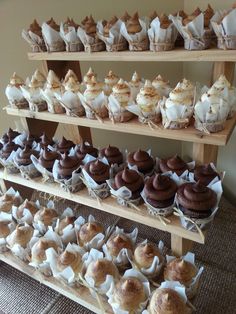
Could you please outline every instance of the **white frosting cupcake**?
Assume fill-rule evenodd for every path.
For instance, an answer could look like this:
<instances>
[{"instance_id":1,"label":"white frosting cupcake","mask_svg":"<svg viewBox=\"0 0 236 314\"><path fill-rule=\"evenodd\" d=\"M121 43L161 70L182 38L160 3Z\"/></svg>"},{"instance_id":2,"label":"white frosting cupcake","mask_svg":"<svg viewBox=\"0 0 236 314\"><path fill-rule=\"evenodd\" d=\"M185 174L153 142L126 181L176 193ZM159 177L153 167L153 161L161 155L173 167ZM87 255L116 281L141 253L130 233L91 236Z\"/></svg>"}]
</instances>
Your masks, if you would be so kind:
<instances>
[{"instance_id":1,"label":"white frosting cupcake","mask_svg":"<svg viewBox=\"0 0 236 314\"><path fill-rule=\"evenodd\" d=\"M130 99L130 96L131 94L129 85L122 79L120 79L117 84L114 85L112 89L112 94L117 101L118 101L122 108L127 106Z\"/></svg>"},{"instance_id":2,"label":"white frosting cupcake","mask_svg":"<svg viewBox=\"0 0 236 314\"><path fill-rule=\"evenodd\" d=\"M70 91L74 93L77 93L80 89L80 84L79 86L78 81L75 80L74 76L69 76L71 77L68 77L66 82L64 83L64 87L66 91Z\"/></svg>"},{"instance_id":3,"label":"white frosting cupcake","mask_svg":"<svg viewBox=\"0 0 236 314\"><path fill-rule=\"evenodd\" d=\"M170 92L169 97L166 101L166 104L165 104L167 108L176 105L180 106L178 105L192 106L193 102L192 99L192 95L191 97L190 93L186 93L186 91L182 89L177 87L178 88L176 88Z\"/></svg>"},{"instance_id":4,"label":"white frosting cupcake","mask_svg":"<svg viewBox=\"0 0 236 314\"><path fill-rule=\"evenodd\" d=\"M53 70L49 70L47 78L45 91L57 92L61 90L62 85L59 79Z\"/></svg>"},{"instance_id":5,"label":"white frosting cupcake","mask_svg":"<svg viewBox=\"0 0 236 314\"><path fill-rule=\"evenodd\" d=\"M169 82L164 79L163 79L161 75L158 75L152 82L153 87L157 90L158 94L163 97L163 96L168 97L171 90L171 88Z\"/></svg>"},{"instance_id":6,"label":"white frosting cupcake","mask_svg":"<svg viewBox=\"0 0 236 314\"><path fill-rule=\"evenodd\" d=\"M104 81L105 85L104 86L104 91L107 96L108 96L112 93L112 89L115 84L119 81L119 77L112 71L110 70L106 76L105 75Z\"/></svg>"},{"instance_id":7,"label":"white frosting cupcake","mask_svg":"<svg viewBox=\"0 0 236 314\"><path fill-rule=\"evenodd\" d=\"M93 77L97 78L97 74L95 73L91 67L90 67L88 71L83 78L83 82L86 84L88 84L91 80Z\"/></svg>"},{"instance_id":8,"label":"white frosting cupcake","mask_svg":"<svg viewBox=\"0 0 236 314\"><path fill-rule=\"evenodd\" d=\"M129 84L131 91L131 97L134 101L135 100L140 89L143 85L141 77L140 77L136 71L135 71L132 76L131 81L130 80Z\"/></svg>"},{"instance_id":9,"label":"white frosting cupcake","mask_svg":"<svg viewBox=\"0 0 236 314\"><path fill-rule=\"evenodd\" d=\"M141 108L142 112L151 112L155 111L156 106L158 105L158 101L160 100L160 96L157 91L152 85L151 81L146 79L144 87L140 89L140 91L137 96L136 101L138 106Z\"/></svg>"},{"instance_id":10,"label":"white frosting cupcake","mask_svg":"<svg viewBox=\"0 0 236 314\"><path fill-rule=\"evenodd\" d=\"M192 98L193 100L194 96L194 86L191 81L188 80L184 78L183 80L178 83L175 89L180 89L184 91L186 96L188 96Z\"/></svg>"},{"instance_id":11,"label":"white frosting cupcake","mask_svg":"<svg viewBox=\"0 0 236 314\"><path fill-rule=\"evenodd\" d=\"M21 90L21 87L25 87L25 81L14 72L10 80L10 82L6 88L5 93L8 99L10 104L14 107L16 107L20 109L28 108L28 103L24 97Z\"/></svg>"},{"instance_id":12,"label":"white frosting cupcake","mask_svg":"<svg viewBox=\"0 0 236 314\"><path fill-rule=\"evenodd\" d=\"M73 77L74 80L77 84L79 81L77 75L75 74L73 70L69 69L68 72L67 72L63 82L64 86L66 84L70 77Z\"/></svg>"},{"instance_id":13,"label":"white frosting cupcake","mask_svg":"<svg viewBox=\"0 0 236 314\"><path fill-rule=\"evenodd\" d=\"M92 76L90 82L87 83L87 87L84 93L85 100L89 102L93 101L103 90L103 83L97 82L97 80L95 76Z\"/></svg>"},{"instance_id":14,"label":"white frosting cupcake","mask_svg":"<svg viewBox=\"0 0 236 314\"><path fill-rule=\"evenodd\" d=\"M34 79L38 81L40 83L41 87L43 87L46 81L46 77L37 69L36 70L32 76L31 82L33 79Z\"/></svg>"}]
</instances>

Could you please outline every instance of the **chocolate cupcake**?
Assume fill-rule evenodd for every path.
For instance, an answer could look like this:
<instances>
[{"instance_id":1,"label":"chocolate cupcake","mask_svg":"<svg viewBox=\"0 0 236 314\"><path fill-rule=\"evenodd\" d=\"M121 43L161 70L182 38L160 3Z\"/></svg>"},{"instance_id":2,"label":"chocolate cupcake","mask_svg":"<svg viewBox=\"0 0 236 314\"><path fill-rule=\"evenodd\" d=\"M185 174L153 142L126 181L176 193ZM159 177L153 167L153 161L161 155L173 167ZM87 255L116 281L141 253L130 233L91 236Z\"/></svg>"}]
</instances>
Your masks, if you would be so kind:
<instances>
[{"instance_id":1,"label":"chocolate cupcake","mask_svg":"<svg viewBox=\"0 0 236 314\"><path fill-rule=\"evenodd\" d=\"M10 156L13 151L17 151L18 148L20 148L20 146L16 144L11 140L13 139L9 139L9 141L5 144L4 144L2 149L0 153L0 158L6 159Z\"/></svg>"},{"instance_id":2,"label":"chocolate cupcake","mask_svg":"<svg viewBox=\"0 0 236 314\"><path fill-rule=\"evenodd\" d=\"M135 152L133 152L128 154L127 160L130 166L137 166L139 172L140 172L145 175L151 172L153 172L152 171L154 167L154 162L153 158L145 151L139 150Z\"/></svg>"},{"instance_id":3,"label":"chocolate cupcake","mask_svg":"<svg viewBox=\"0 0 236 314\"><path fill-rule=\"evenodd\" d=\"M6 134L9 141L10 139L13 140L14 139L22 133L19 133L19 132L12 130L10 127L7 133ZM4 135L5 137L5 134Z\"/></svg>"},{"instance_id":4,"label":"chocolate cupcake","mask_svg":"<svg viewBox=\"0 0 236 314\"><path fill-rule=\"evenodd\" d=\"M22 141L22 143L24 146L28 146L32 147L33 144L35 140L35 137L29 133Z\"/></svg>"},{"instance_id":5,"label":"chocolate cupcake","mask_svg":"<svg viewBox=\"0 0 236 314\"><path fill-rule=\"evenodd\" d=\"M209 188L203 185L199 182L195 183L186 183L180 186L177 191L177 201L181 210L182 210L185 215L191 218L203 219L209 217L212 213L211 209L215 207L217 203L217 196L215 192Z\"/></svg>"},{"instance_id":6,"label":"chocolate cupcake","mask_svg":"<svg viewBox=\"0 0 236 314\"><path fill-rule=\"evenodd\" d=\"M20 166L27 166L31 164L32 164L31 155L34 155L36 157L38 156L38 152L30 148L30 146L26 146L23 150L19 152L15 159L16 163Z\"/></svg>"},{"instance_id":7,"label":"chocolate cupcake","mask_svg":"<svg viewBox=\"0 0 236 314\"><path fill-rule=\"evenodd\" d=\"M77 157L82 160L85 158L86 154L88 154L95 157L98 157L98 149L92 146L92 144L86 144L83 140L82 143L77 147L76 152Z\"/></svg>"},{"instance_id":8,"label":"chocolate cupcake","mask_svg":"<svg viewBox=\"0 0 236 314\"><path fill-rule=\"evenodd\" d=\"M46 148L41 151L38 161L41 166L47 170L51 172L52 172L52 170L55 160L59 159L59 155L58 153L54 151L50 151L50 150Z\"/></svg>"},{"instance_id":9,"label":"chocolate cupcake","mask_svg":"<svg viewBox=\"0 0 236 314\"><path fill-rule=\"evenodd\" d=\"M216 178L216 177L220 179L220 177L218 173L212 168L211 164L204 164L206 165L201 165L196 167L194 170L194 178L196 182L198 181L202 184L206 186L214 179Z\"/></svg>"},{"instance_id":10,"label":"chocolate cupcake","mask_svg":"<svg viewBox=\"0 0 236 314\"><path fill-rule=\"evenodd\" d=\"M84 169L95 182L99 185L105 183L110 177L110 168L108 165L97 159L89 162L86 165L85 163Z\"/></svg>"},{"instance_id":11,"label":"chocolate cupcake","mask_svg":"<svg viewBox=\"0 0 236 314\"><path fill-rule=\"evenodd\" d=\"M173 204L175 196L177 190L177 186L175 182L173 180L166 176L160 174L156 174L151 177L145 182L144 191L145 196L148 203L155 208L165 208L170 206Z\"/></svg>"},{"instance_id":12,"label":"chocolate cupcake","mask_svg":"<svg viewBox=\"0 0 236 314\"><path fill-rule=\"evenodd\" d=\"M53 146L55 143L52 138L50 138L46 135L45 131L42 136L40 138L40 146L41 148L45 148L50 145L51 146Z\"/></svg>"},{"instance_id":13,"label":"chocolate cupcake","mask_svg":"<svg viewBox=\"0 0 236 314\"><path fill-rule=\"evenodd\" d=\"M73 156L69 156L67 152L65 152L62 156L60 160L59 159L58 167L57 172L58 170L59 179L70 179L72 176L73 171L77 170L81 165L81 160L77 158L79 157Z\"/></svg>"},{"instance_id":14,"label":"chocolate cupcake","mask_svg":"<svg viewBox=\"0 0 236 314\"><path fill-rule=\"evenodd\" d=\"M73 141L68 140L63 136L61 141L57 144L57 149L60 153L64 153L69 152L71 148L75 146L75 143L74 145Z\"/></svg>"},{"instance_id":15,"label":"chocolate cupcake","mask_svg":"<svg viewBox=\"0 0 236 314\"><path fill-rule=\"evenodd\" d=\"M114 189L117 190L120 188L124 187L128 188L131 192L132 194L131 199L134 200L140 198L140 194L143 189L144 185L144 181L142 177L137 171L129 169L124 169L116 174L114 182Z\"/></svg>"},{"instance_id":16,"label":"chocolate cupcake","mask_svg":"<svg viewBox=\"0 0 236 314\"><path fill-rule=\"evenodd\" d=\"M123 155L117 147L111 146L109 144L109 146L100 150L99 155L101 157L106 157L110 165L115 164L119 165L123 163Z\"/></svg>"},{"instance_id":17,"label":"chocolate cupcake","mask_svg":"<svg viewBox=\"0 0 236 314\"><path fill-rule=\"evenodd\" d=\"M3 147L3 145L0 141L0 151Z\"/></svg>"},{"instance_id":18,"label":"chocolate cupcake","mask_svg":"<svg viewBox=\"0 0 236 314\"><path fill-rule=\"evenodd\" d=\"M170 171L174 172L179 176L183 174L187 169L188 171L188 166L186 162L185 162L177 155L173 156L175 157L164 159L160 159L159 164L160 171L163 173Z\"/></svg>"}]
</instances>

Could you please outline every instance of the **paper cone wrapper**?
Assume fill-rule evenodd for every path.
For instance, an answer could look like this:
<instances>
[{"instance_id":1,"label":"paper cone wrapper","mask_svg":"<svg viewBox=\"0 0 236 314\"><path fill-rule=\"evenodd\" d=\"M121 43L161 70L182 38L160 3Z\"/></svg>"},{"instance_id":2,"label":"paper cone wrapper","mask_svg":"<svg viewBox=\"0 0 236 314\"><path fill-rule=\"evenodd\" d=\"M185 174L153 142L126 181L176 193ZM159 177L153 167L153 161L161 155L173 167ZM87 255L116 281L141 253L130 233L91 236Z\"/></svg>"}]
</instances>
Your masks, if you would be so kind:
<instances>
[{"instance_id":1,"label":"paper cone wrapper","mask_svg":"<svg viewBox=\"0 0 236 314\"><path fill-rule=\"evenodd\" d=\"M64 41L66 46L66 51L70 52L74 52L83 51L84 49L84 47L80 39L78 38L76 29L74 28L76 27L70 26L69 25L68 30L69 31L65 32L64 25L62 22L60 25L60 33L61 37Z\"/></svg>"},{"instance_id":2,"label":"paper cone wrapper","mask_svg":"<svg viewBox=\"0 0 236 314\"><path fill-rule=\"evenodd\" d=\"M36 34L29 30L29 31L22 30L22 38L27 41L27 43L31 46L32 52L42 52L47 50L46 47L45 43L43 38L42 38Z\"/></svg>"},{"instance_id":3,"label":"paper cone wrapper","mask_svg":"<svg viewBox=\"0 0 236 314\"><path fill-rule=\"evenodd\" d=\"M16 155L16 151L12 151L12 152L8 158L6 159L5 159L1 157L0 158L0 163L5 169L4 168L4 173L7 177L7 173L14 174L18 173L20 172L19 168L15 165L14 160L14 159Z\"/></svg>"},{"instance_id":4,"label":"paper cone wrapper","mask_svg":"<svg viewBox=\"0 0 236 314\"><path fill-rule=\"evenodd\" d=\"M129 105L129 101L127 104L127 107L122 107L121 105L113 95L110 95L108 98L108 102L109 118L114 122L127 122L132 119L134 118L134 114L128 110Z\"/></svg>"},{"instance_id":5,"label":"paper cone wrapper","mask_svg":"<svg viewBox=\"0 0 236 314\"><path fill-rule=\"evenodd\" d=\"M20 165L19 164L17 161L17 157L21 150L19 149L16 153L15 157L14 158L14 162L16 166L19 170L23 178L30 179L35 178L41 176L41 174L36 168L33 163L30 164L26 166Z\"/></svg>"},{"instance_id":6,"label":"paper cone wrapper","mask_svg":"<svg viewBox=\"0 0 236 314\"><path fill-rule=\"evenodd\" d=\"M198 290L200 279L204 269L204 267L200 267L202 268L199 268L195 277L193 277L191 281L188 285L189 286L185 286L185 291L188 298L188 299L192 299L195 295L196 296ZM182 259L187 262L191 263L196 269L197 271L197 267L195 263L195 254L190 252L189 251L186 255L182 256ZM170 262L175 259L177 258L174 256L173 256L166 255L166 260L168 264Z\"/></svg>"},{"instance_id":7,"label":"paper cone wrapper","mask_svg":"<svg viewBox=\"0 0 236 314\"><path fill-rule=\"evenodd\" d=\"M107 98L104 93L105 92L102 92L93 100L89 102L85 99L84 95L79 92L78 91L78 95L82 105L83 105L84 108L86 113L86 117L90 119L97 119L101 122L103 121L101 120L105 118L108 116L107 105Z\"/></svg>"},{"instance_id":8,"label":"paper cone wrapper","mask_svg":"<svg viewBox=\"0 0 236 314\"><path fill-rule=\"evenodd\" d=\"M84 50L87 52L91 53L92 52L104 51L105 49L105 43L100 39L99 38L97 34L95 37L94 37L87 35L84 29L80 27L79 27L77 31L77 34L84 46Z\"/></svg>"},{"instance_id":9,"label":"paper cone wrapper","mask_svg":"<svg viewBox=\"0 0 236 314\"><path fill-rule=\"evenodd\" d=\"M16 225L15 224L12 220L12 218L11 214L8 214L4 212L0 212L0 221L3 222L5 221L8 222L8 226L10 230L10 232L11 234L14 230ZM0 253L3 253L9 250L9 247L8 249L6 238L1 238L0 236Z\"/></svg>"},{"instance_id":10,"label":"paper cone wrapper","mask_svg":"<svg viewBox=\"0 0 236 314\"><path fill-rule=\"evenodd\" d=\"M23 86L21 86L21 90L23 95L28 102L29 103L29 107L31 111L37 111L35 112L46 111L47 109L47 104L43 97L41 93L41 89L39 88L38 88L33 91L30 90L30 89Z\"/></svg>"},{"instance_id":11,"label":"paper cone wrapper","mask_svg":"<svg viewBox=\"0 0 236 314\"><path fill-rule=\"evenodd\" d=\"M24 97L20 88L16 88L18 87L8 85L5 91L5 93L8 99L9 103L12 108L23 109L28 109L29 107L29 105L27 101Z\"/></svg>"},{"instance_id":12,"label":"paper cone wrapper","mask_svg":"<svg viewBox=\"0 0 236 314\"><path fill-rule=\"evenodd\" d=\"M42 32L43 36L46 46L48 52L54 52L65 51L65 45L63 40L60 35L60 33L55 30L48 25L48 24L44 22L42 25Z\"/></svg>"},{"instance_id":13,"label":"paper cone wrapper","mask_svg":"<svg viewBox=\"0 0 236 314\"><path fill-rule=\"evenodd\" d=\"M54 93L54 94L56 98L64 108L66 112L67 115L76 117L76 116L80 117L85 115L85 110L82 104L81 103L80 99L77 94L71 91L66 91L63 93Z\"/></svg>"},{"instance_id":14,"label":"paper cone wrapper","mask_svg":"<svg viewBox=\"0 0 236 314\"><path fill-rule=\"evenodd\" d=\"M65 110L61 104L57 99L54 94L56 92L60 92L60 90L53 91L51 90L46 89L44 90L41 89L41 93L43 98L47 103L48 107L48 111L51 113L60 114L65 113Z\"/></svg>"}]
</instances>

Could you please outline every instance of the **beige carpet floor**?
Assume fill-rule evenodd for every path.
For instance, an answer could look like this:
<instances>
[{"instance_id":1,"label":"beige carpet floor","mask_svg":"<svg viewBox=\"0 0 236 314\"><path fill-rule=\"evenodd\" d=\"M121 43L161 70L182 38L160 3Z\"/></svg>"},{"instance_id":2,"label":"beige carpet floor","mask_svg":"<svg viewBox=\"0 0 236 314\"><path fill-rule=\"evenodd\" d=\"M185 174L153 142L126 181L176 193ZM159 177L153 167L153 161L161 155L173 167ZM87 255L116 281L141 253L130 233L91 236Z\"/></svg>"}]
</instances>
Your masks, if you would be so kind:
<instances>
[{"instance_id":1,"label":"beige carpet floor","mask_svg":"<svg viewBox=\"0 0 236 314\"><path fill-rule=\"evenodd\" d=\"M193 250L196 254L198 265L203 265L205 269L202 279L198 295L194 301L194 304L197 309L197 314L236 314L236 208L223 199L220 205L220 209L208 233L205 245L195 244ZM53 314L89 314L91 312L81 306L48 288L16 270L4 263L0 262L0 314L44 314L48 313ZM136 226L139 228L139 236L155 242L162 239L167 247L170 247L170 238L169 234L129 221L121 219L119 224L129 230ZM112 223L116 217L108 214L102 214L95 210L81 207L80 212L85 216L93 212L97 218L103 222Z\"/></svg>"}]
</instances>

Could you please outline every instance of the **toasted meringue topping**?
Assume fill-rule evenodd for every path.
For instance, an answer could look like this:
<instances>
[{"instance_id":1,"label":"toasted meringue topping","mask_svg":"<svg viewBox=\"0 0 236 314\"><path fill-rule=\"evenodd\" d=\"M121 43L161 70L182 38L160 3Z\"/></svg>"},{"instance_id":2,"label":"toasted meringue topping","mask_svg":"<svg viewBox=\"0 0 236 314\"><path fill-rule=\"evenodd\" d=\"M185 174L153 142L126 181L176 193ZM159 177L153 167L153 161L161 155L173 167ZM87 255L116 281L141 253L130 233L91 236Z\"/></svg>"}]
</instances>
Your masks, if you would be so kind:
<instances>
[{"instance_id":1,"label":"toasted meringue topping","mask_svg":"<svg viewBox=\"0 0 236 314\"><path fill-rule=\"evenodd\" d=\"M95 77L96 79L97 75L91 67L90 67L88 71L85 75L83 79L83 80L86 84L91 81L91 78L94 77Z\"/></svg>"},{"instance_id":2,"label":"toasted meringue topping","mask_svg":"<svg viewBox=\"0 0 236 314\"><path fill-rule=\"evenodd\" d=\"M71 77L69 77L67 81L64 85L66 91L70 91L75 93L79 91L80 87L79 89L79 84L77 82L72 75Z\"/></svg>"},{"instance_id":3,"label":"toasted meringue topping","mask_svg":"<svg viewBox=\"0 0 236 314\"><path fill-rule=\"evenodd\" d=\"M25 84L23 79L16 74L16 72L14 72L10 80L10 85L17 87L18 87Z\"/></svg>"},{"instance_id":4,"label":"toasted meringue topping","mask_svg":"<svg viewBox=\"0 0 236 314\"><path fill-rule=\"evenodd\" d=\"M110 70L104 80L107 85L111 85L112 86L116 84L119 80L119 78L114 72Z\"/></svg>"},{"instance_id":5,"label":"toasted meringue topping","mask_svg":"<svg viewBox=\"0 0 236 314\"><path fill-rule=\"evenodd\" d=\"M74 77L72 78L76 81L74 82L78 82L79 81L77 76L74 72L73 70L69 69L67 73L66 74L65 78L64 79L64 83L63 81L64 84L68 81L70 77Z\"/></svg>"},{"instance_id":6,"label":"toasted meringue topping","mask_svg":"<svg viewBox=\"0 0 236 314\"><path fill-rule=\"evenodd\" d=\"M59 79L53 70L49 70L47 78L47 84L46 88L49 89L56 89L61 87L61 83Z\"/></svg>"},{"instance_id":7,"label":"toasted meringue topping","mask_svg":"<svg viewBox=\"0 0 236 314\"><path fill-rule=\"evenodd\" d=\"M42 86L43 86L46 81L46 77L37 69L36 70L32 76L32 80L33 78L35 79L39 82L40 82Z\"/></svg>"}]
</instances>

